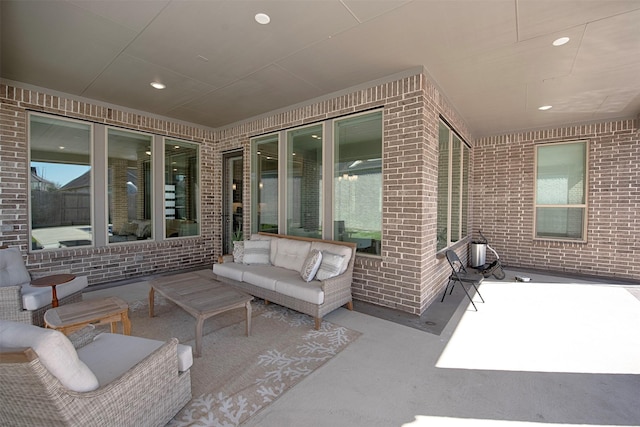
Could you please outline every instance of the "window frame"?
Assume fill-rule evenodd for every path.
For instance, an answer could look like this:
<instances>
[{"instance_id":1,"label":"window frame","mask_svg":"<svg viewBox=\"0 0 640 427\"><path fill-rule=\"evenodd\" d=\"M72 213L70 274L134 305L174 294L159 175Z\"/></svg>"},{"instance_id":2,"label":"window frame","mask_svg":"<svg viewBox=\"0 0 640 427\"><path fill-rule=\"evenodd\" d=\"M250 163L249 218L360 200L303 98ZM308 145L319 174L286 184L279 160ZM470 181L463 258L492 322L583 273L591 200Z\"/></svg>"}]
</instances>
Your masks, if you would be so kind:
<instances>
[{"instance_id":1,"label":"window frame","mask_svg":"<svg viewBox=\"0 0 640 427\"><path fill-rule=\"evenodd\" d=\"M533 239L537 241L555 241L579 243L587 243L588 221L589 166L589 140L579 140L574 140L540 143L534 145L534 162L533 185L533 212L532 235ZM538 174L539 148L543 147L572 145L575 144L584 144L584 165L583 186L584 202L581 204L538 204ZM537 224L538 216L538 208L578 208L583 209L582 220L581 238L560 237L538 236Z\"/></svg>"}]
</instances>

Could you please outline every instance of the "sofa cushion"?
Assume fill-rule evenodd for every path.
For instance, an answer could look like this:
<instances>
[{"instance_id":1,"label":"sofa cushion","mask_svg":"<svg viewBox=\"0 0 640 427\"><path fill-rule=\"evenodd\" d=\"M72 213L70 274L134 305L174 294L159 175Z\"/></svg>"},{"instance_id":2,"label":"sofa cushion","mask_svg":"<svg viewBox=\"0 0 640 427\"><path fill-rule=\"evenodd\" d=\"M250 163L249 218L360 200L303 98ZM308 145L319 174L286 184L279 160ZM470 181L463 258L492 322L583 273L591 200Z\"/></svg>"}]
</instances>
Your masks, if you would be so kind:
<instances>
[{"instance_id":1,"label":"sofa cushion","mask_svg":"<svg viewBox=\"0 0 640 427\"><path fill-rule=\"evenodd\" d=\"M0 249L0 287L20 285L30 282L31 278L27 270L20 252L16 247L9 247L11 248Z\"/></svg>"},{"instance_id":2,"label":"sofa cushion","mask_svg":"<svg viewBox=\"0 0 640 427\"><path fill-rule=\"evenodd\" d=\"M52 299L52 291L51 287L34 287L28 283L23 285L21 290L23 302L23 308L27 310L35 310L51 303ZM56 291L58 299L64 298L87 287L88 283L86 276L77 276L75 279L69 282L56 286Z\"/></svg>"},{"instance_id":3,"label":"sofa cushion","mask_svg":"<svg viewBox=\"0 0 640 427\"><path fill-rule=\"evenodd\" d=\"M245 242L244 247L244 251L243 264L270 264L270 252L271 242L264 240L250 240Z\"/></svg>"},{"instance_id":4,"label":"sofa cushion","mask_svg":"<svg viewBox=\"0 0 640 427\"><path fill-rule=\"evenodd\" d=\"M101 386L107 385L119 377L156 350L166 342L137 337L118 334L103 333L95 337L94 341L84 346L78 350L78 355L95 374ZM192 348L188 346L179 344L177 357L178 361L178 370L182 372L187 371L193 363Z\"/></svg>"},{"instance_id":5,"label":"sofa cushion","mask_svg":"<svg viewBox=\"0 0 640 427\"><path fill-rule=\"evenodd\" d=\"M323 304L324 300L324 292L320 281L314 280L310 282L306 282L298 276L277 281L275 289L277 293L284 295L303 301L314 304Z\"/></svg>"},{"instance_id":6,"label":"sofa cushion","mask_svg":"<svg viewBox=\"0 0 640 427\"><path fill-rule=\"evenodd\" d=\"M236 263L241 263L243 262L244 254L244 241L237 241L233 242L233 261Z\"/></svg>"},{"instance_id":7,"label":"sofa cushion","mask_svg":"<svg viewBox=\"0 0 640 427\"><path fill-rule=\"evenodd\" d=\"M300 272L311 247L311 243L307 241L302 241L282 238L278 240L276 256L273 264L276 266Z\"/></svg>"},{"instance_id":8,"label":"sofa cushion","mask_svg":"<svg viewBox=\"0 0 640 427\"><path fill-rule=\"evenodd\" d=\"M72 391L83 392L94 390L99 387L99 381L91 370L79 357L71 342L65 335L58 331L50 329L46 329L32 325L9 321L0 320L0 348L30 347L36 352L41 363L50 373L58 379L63 386Z\"/></svg>"},{"instance_id":9,"label":"sofa cushion","mask_svg":"<svg viewBox=\"0 0 640 427\"><path fill-rule=\"evenodd\" d=\"M303 265L300 271L301 278L306 282L311 281L315 276L321 263L322 257L322 253L316 249L312 249L309 253L303 264Z\"/></svg>"},{"instance_id":10,"label":"sofa cushion","mask_svg":"<svg viewBox=\"0 0 640 427\"><path fill-rule=\"evenodd\" d=\"M345 245L335 244L327 242L312 242L311 249L317 249L323 252L328 252L344 256L344 261L339 270L339 274L343 274L347 270L351 257L352 259L353 249L350 247Z\"/></svg>"},{"instance_id":11,"label":"sofa cushion","mask_svg":"<svg viewBox=\"0 0 640 427\"><path fill-rule=\"evenodd\" d=\"M248 270L251 266L243 264L232 262L234 263L228 262L224 263L218 263L213 265L213 273L220 276L238 281L243 281L244 272Z\"/></svg>"},{"instance_id":12,"label":"sofa cushion","mask_svg":"<svg viewBox=\"0 0 640 427\"><path fill-rule=\"evenodd\" d=\"M266 240L271 242L270 253L270 263L273 265L275 262L275 257L277 253L278 242L281 238L269 236L257 234L253 234L250 236L250 240L260 240L264 241Z\"/></svg>"},{"instance_id":13,"label":"sofa cushion","mask_svg":"<svg viewBox=\"0 0 640 427\"><path fill-rule=\"evenodd\" d=\"M341 255L326 251L322 251L322 260L319 268L315 277L319 280L325 280L332 277L339 275L341 270L344 263L345 257Z\"/></svg>"},{"instance_id":14,"label":"sofa cushion","mask_svg":"<svg viewBox=\"0 0 640 427\"><path fill-rule=\"evenodd\" d=\"M266 289L273 291L276 291L276 283L280 280L300 279L299 272L278 267L272 266L256 266L250 270L252 271L245 271L243 278L244 282Z\"/></svg>"}]
</instances>

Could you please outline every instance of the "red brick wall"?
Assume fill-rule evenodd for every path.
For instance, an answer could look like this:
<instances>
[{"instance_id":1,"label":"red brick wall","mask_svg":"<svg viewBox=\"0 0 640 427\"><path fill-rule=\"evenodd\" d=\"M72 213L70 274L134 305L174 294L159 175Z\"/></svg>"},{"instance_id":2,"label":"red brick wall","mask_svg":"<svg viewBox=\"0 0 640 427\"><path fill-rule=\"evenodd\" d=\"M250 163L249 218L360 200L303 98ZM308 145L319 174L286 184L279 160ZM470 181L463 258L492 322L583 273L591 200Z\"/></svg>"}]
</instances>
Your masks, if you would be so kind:
<instances>
[{"instance_id":1,"label":"red brick wall","mask_svg":"<svg viewBox=\"0 0 640 427\"><path fill-rule=\"evenodd\" d=\"M615 121L504 135L479 139L475 146L475 177L473 181L474 204L478 208L474 218L474 231L481 228L506 265L613 278L640 280L640 171L640 148L638 120ZM589 143L587 235L586 243L533 240L534 180L534 144L586 139Z\"/></svg>"}]
</instances>

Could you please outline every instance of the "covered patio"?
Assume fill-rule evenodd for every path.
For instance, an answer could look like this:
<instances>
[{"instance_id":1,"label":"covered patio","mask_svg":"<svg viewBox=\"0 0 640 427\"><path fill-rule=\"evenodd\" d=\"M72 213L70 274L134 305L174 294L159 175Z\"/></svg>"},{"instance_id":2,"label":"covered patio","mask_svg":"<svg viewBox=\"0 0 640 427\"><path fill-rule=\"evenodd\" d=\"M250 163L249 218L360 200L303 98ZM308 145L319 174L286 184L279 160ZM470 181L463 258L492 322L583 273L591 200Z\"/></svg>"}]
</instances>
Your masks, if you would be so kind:
<instances>
[{"instance_id":1,"label":"covered patio","mask_svg":"<svg viewBox=\"0 0 640 427\"><path fill-rule=\"evenodd\" d=\"M397 312L378 312L375 316L342 308L325 317L327 321L359 331L362 335L334 358L244 424L248 426L308 425L313 426L343 425L358 426L488 426L587 425L591 426L640 425L640 407L636 404L640 386L640 337L636 331L640 320L640 286L629 282L585 279L577 276L553 276L534 271L510 269L504 282L487 278L479 288L487 303L478 305L479 312L474 312L459 286L443 303L434 303L420 319L443 324L440 333L424 331L416 319ZM143 280L123 285L85 293L85 299L113 293L131 301L145 299L148 286ZM532 278L530 283L515 282L516 274Z\"/></svg>"}]
</instances>

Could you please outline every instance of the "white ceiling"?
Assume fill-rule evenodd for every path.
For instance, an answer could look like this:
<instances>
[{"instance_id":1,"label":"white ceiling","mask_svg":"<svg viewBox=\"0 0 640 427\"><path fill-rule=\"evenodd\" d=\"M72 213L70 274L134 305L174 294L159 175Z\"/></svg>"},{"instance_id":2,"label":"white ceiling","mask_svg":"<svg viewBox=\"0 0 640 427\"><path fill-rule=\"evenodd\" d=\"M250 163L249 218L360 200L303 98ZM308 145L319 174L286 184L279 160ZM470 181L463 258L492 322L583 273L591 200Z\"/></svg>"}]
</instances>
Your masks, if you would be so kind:
<instances>
[{"instance_id":1,"label":"white ceiling","mask_svg":"<svg viewBox=\"0 0 640 427\"><path fill-rule=\"evenodd\" d=\"M7 80L29 84L215 128L417 67L424 67L467 123L474 136L479 137L513 131L616 118L636 117L640 112L640 0L207 0L143 0L139 1L93 0L0 0L1 36L0 76ZM270 25L257 25L253 16L262 11L271 16ZM568 35L572 40L562 47L552 47L553 39ZM148 84L155 79L168 86L159 92ZM550 103L554 108L542 113L537 108Z\"/></svg>"}]
</instances>

